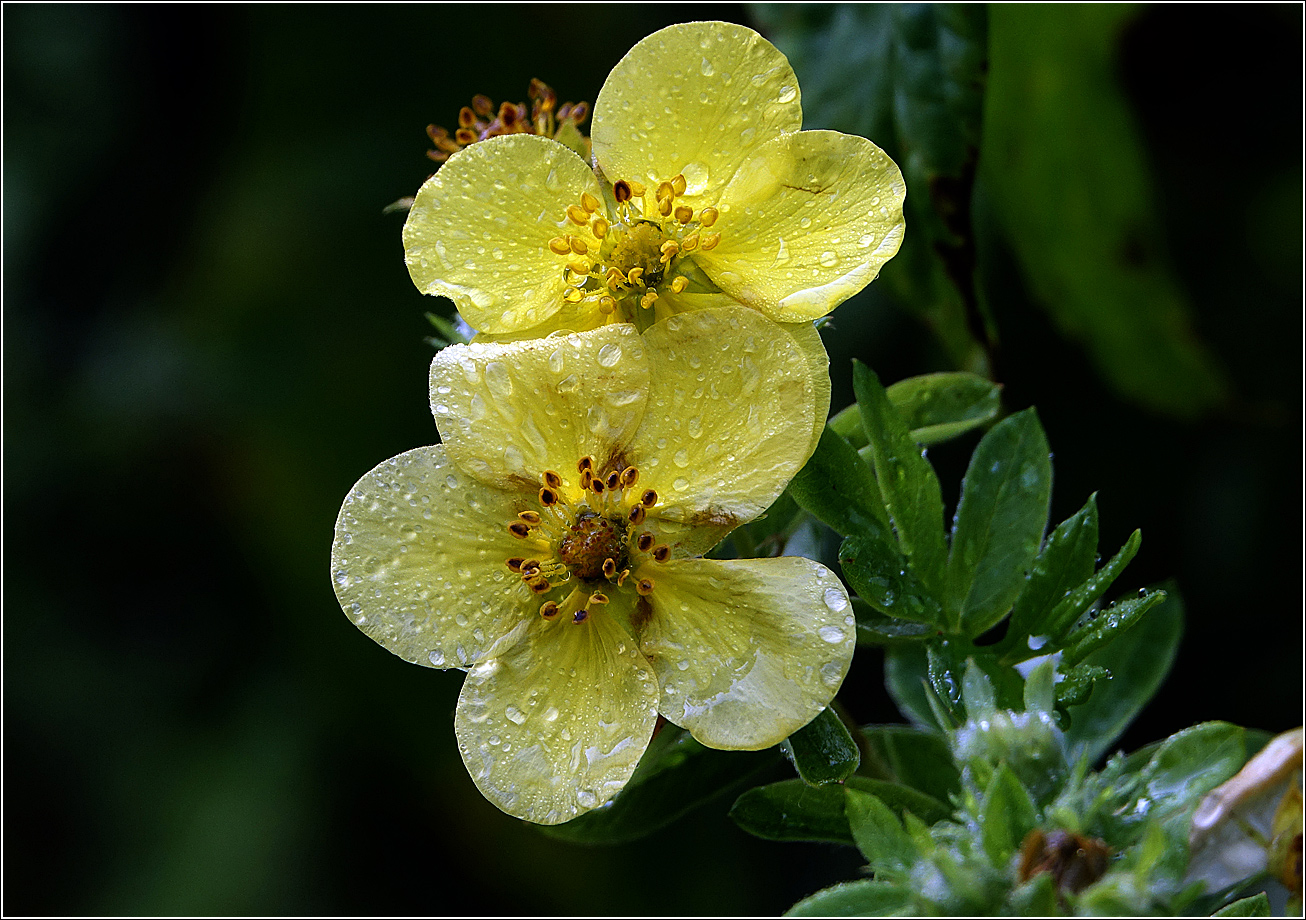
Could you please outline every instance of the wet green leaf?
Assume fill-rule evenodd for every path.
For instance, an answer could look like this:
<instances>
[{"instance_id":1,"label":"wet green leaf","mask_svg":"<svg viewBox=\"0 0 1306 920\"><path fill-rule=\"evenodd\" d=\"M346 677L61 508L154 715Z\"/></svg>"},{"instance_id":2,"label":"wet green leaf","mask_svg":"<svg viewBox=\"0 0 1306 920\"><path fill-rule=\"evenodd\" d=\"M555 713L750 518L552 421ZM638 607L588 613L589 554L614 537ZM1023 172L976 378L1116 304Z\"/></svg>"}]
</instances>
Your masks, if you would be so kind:
<instances>
[{"instance_id":1,"label":"wet green leaf","mask_svg":"<svg viewBox=\"0 0 1306 920\"><path fill-rule=\"evenodd\" d=\"M1153 409L1187 417L1224 401L1226 389L1209 350L1198 338L1189 317L1190 308L1164 256L1154 190L1143 142L1119 82L1119 34L1137 10L1131 6L1087 4L1067 7L1019 4L991 6L990 39L991 70L984 108L982 181L1033 291L1066 335L1084 343L1102 373L1121 393Z\"/></svg>"},{"instance_id":2,"label":"wet green leaf","mask_svg":"<svg viewBox=\"0 0 1306 920\"><path fill-rule=\"evenodd\" d=\"M1014 889L1008 899L1013 916L1054 916L1057 911L1057 892L1053 876L1049 873L1043 872L1033 877L1029 882Z\"/></svg>"},{"instance_id":3,"label":"wet green leaf","mask_svg":"<svg viewBox=\"0 0 1306 920\"><path fill-rule=\"evenodd\" d=\"M839 561L845 578L862 599L885 615L932 625L941 625L945 619L941 605L917 578L906 558L889 542L871 533L855 533L848 536L840 546Z\"/></svg>"},{"instance_id":4,"label":"wet green leaf","mask_svg":"<svg viewBox=\"0 0 1306 920\"><path fill-rule=\"evenodd\" d=\"M947 743L941 734L899 725L863 726L861 733L866 742L867 752L861 771L868 774L874 768L876 778L884 779L909 786L942 802L948 802L951 795L960 791L960 776Z\"/></svg>"},{"instance_id":5,"label":"wet green leaf","mask_svg":"<svg viewBox=\"0 0 1306 920\"><path fill-rule=\"evenodd\" d=\"M848 917L889 915L901 911L912 902L910 889L874 880L858 880L836 885L818 892L799 902L784 915L790 917Z\"/></svg>"},{"instance_id":6,"label":"wet green leaf","mask_svg":"<svg viewBox=\"0 0 1306 920\"><path fill-rule=\"evenodd\" d=\"M750 789L741 794L729 812L730 817L744 830L763 839L786 841L820 841L847 844L853 843L844 808L844 787L840 785L812 787L797 778Z\"/></svg>"},{"instance_id":7,"label":"wet green leaf","mask_svg":"<svg viewBox=\"0 0 1306 920\"><path fill-rule=\"evenodd\" d=\"M915 726L930 731L938 731L944 727L936 718L929 702L928 657L923 645L912 644L887 648L884 661L886 689L901 713Z\"/></svg>"},{"instance_id":8,"label":"wet green leaf","mask_svg":"<svg viewBox=\"0 0 1306 920\"><path fill-rule=\"evenodd\" d=\"M669 725L654 740L626 787L609 805L581 815L566 824L540 828L547 836L578 843L611 844L635 840L667 826L693 809L718 796L740 788L779 760L779 749L743 752L713 750L702 746L687 732Z\"/></svg>"},{"instance_id":9,"label":"wet green leaf","mask_svg":"<svg viewBox=\"0 0 1306 920\"><path fill-rule=\"evenodd\" d=\"M1069 635L1062 660L1067 667L1073 667L1090 654L1104 646L1132 628L1151 610L1166 599L1165 593L1158 591L1136 598L1127 599L1111 606L1083 624Z\"/></svg>"},{"instance_id":10,"label":"wet green leaf","mask_svg":"<svg viewBox=\"0 0 1306 920\"><path fill-rule=\"evenodd\" d=\"M1086 701L1098 681L1110 681L1112 676L1110 671L1104 667L1080 664L1066 670L1061 681L1056 686L1056 703L1065 708L1081 705Z\"/></svg>"},{"instance_id":11,"label":"wet green leaf","mask_svg":"<svg viewBox=\"0 0 1306 920\"><path fill-rule=\"evenodd\" d=\"M989 629L1005 615L1021 592L1040 546L1048 520L1052 479L1052 469L1047 441L1033 409L1028 409L1004 419L986 434L973 453L963 484L955 520L951 552L948 562L948 610L959 619L964 634L974 637Z\"/></svg>"},{"instance_id":12,"label":"wet green leaf","mask_svg":"<svg viewBox=\"0 0 1306 920\"><path fill-rule=\"evenodd\" d=\"M1270 917L1272 914L1268 896L1266 892L1262 891L1256 895L1235 901L1212 914L1213 917L1228 917L1232 918L1253 917Z\"/></svg>"},{"instance_id":13,"label":"wet green leaf","mask_svg":"<svg viewBox=\"0 0 1306 920\"><path fill-rule=\"evenodd\" d=\"M928 445L944 442L996 418L1001 408L1001 385L974 374L959 372L950 372L917 376L898 381L886 388L887 396L904 420L914 440L919 444Z\"/></svg>"},{"instance_id":14,"label":"wet green leaf","mask_svg":"<svg viewBox=\"0 0 1306 920\"><path fill-rule=\"evenodd\" d=\"M783 742L782 748L791 759L801 779L808 784L815 786L841 782L857 770L860 763L860 752L850 733L836 714L827 707L814 719Z\"/></svg>"},{"instance_id":15,"label":"wet green leaf","mask_svg":"<svg viewBox=\"0 0 1306 920\"><path fill-rule=\"evenodd\" d=\"M1105 592L1134 557L1141 543L1141 531L1136 530L1117 554L1105 565L1082 584L1067 594L1053 609L1045 621L1051 638L1060 643L1071 629L1088 610Z\"/></svg>"},{"instance_id":16,"label":"wet green leaf","mask_svg":"<svg viewBox=\"0 0 1306 920\"><path fill-rule=\"evenodd\" d=\"M846 780L846 788L852 788L873 794L896 813L901 815L905 812L910 812L926 823L931 825L952 815L953 810L951 805L906 784L872 779L868 777L855 775Z\"/></svg>"},{"instance_id":17,"label":"wet green leaf","mask_svg":"<svg viewBox=\"0 0 1306 920\"><path fill-rule=\"evenodd\" d=\"M1217 721L1204 723L1177 733L1165 741L1157 750L1144 770L1146 791L1156 805L1153 814L1167 815L1196 803L1200 797L1235 774L1246 761L1244 729L1233 724Z\"/></svg>"},{"instance_id":18,"label":"wet green leaf","mask_svg":"<svg viewBox=\"0 0 1306 920\"><path fill-rule=\"evenodd\" d=\"M935 632L927 623L910 621L887 616L873 608L868 602L859 597L853 597L852 604L857 623L857 638L858 644L870 646L886 646L919 641Z\"/></svg>"},{"instance_id":19,"label":"wet green leaf","mask_svg":"<svg viewBox=\"0 0 1306 920\"><path fill-rule=\"evenodd\" d=\"M909 558L917 578L934 597L939 597L944 584L947 553L944 541L942 497L937 477L890 403L874 372L864 364L854 361L854 387L874 458L875 475L895 530L900 548Z\"/></svg>"},{"instance_id":20,"label":"wet green leaf","mask_svg":"<svg viewBox=\"0 0 1306 920\"><path fill-rule=\"evenodd\" d=\"M1028 647L1028 637L1049 636L1044 620L1064 596L1092 576L1095 568L1098 539L1098 512L1094 492L1081 510L1060 524L1046 540L1021 593L1014 604L1007 635L1002 644L1004 659L1014 663L1035 654Z\"/></svg>"},{"instance_id":21,"label":"wet green leaf","mask_svg":"<svg viewBox=\"0 0 1306 920\"><path fill-rule=\"evenodd\" d=\"M788 493L798 505L842 535L866 533L885 541L891 541L888 517L877 482L869 467L853 447L827 425L812 456L790 483Z\"/></svg>"},{"instance_id":22,"label":"wet green leaf","mask_svg":"<svg viewBox=\"0 0 1306 920\"><path fill-rule=\"evenodd\" d=\"M915 843L893 811L875 796L854 788L846 788L845 792L846 800L846 814L854 841L877 876L884 874L901 878L907 875L918 856Z\"/></svg>"},{"instance_id":23,"label":"wet green leaf","mask_svg":"<svg viewBox=\"0 0 1306 920\"><path fill-rule=\"evenodd\" d=\"M999 764L986 790L979 814L981 842L994 866L1005 866L1011 857L1020 847L1025 835L1037 825L1037 813L1031 797L1018 778L1006 764Z\"/></svg>"},{"instance_id":24,"label":"wet green leaf","mask_svg":"<svg viewBox=\"0 0 1306 920\"><path fill-rule=\"evenodd\" d=\"M1093 666L1105 668L1111 677L1095 681L1087 701L1069 709L1070 724L1065 731L1072 762L1085 755L1091 763L1097 761L1113 744L1161 686L1174 660L1183 629L1183 604L1177 593L1171 591L1163 603L1154 609L1134 628L1085 658L1080 667Z\"/></svg>"}]
</instances>

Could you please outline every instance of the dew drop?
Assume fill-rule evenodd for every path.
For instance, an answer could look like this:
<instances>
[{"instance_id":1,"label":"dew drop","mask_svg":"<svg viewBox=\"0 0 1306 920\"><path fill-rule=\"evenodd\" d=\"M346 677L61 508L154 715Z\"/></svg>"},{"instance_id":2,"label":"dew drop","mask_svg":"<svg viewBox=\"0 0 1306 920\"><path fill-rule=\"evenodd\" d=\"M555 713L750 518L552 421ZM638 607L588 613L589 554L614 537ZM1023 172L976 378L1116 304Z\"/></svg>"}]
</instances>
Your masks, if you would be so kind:
<instances>
[{"instance_id":1,"label":"dew drop","mask_svg":"<svg viewBox=\"0 0 1306 920\"><path fill-rule=\"evenodd\" d=\"M564 356L561 349L555 349L550 356L548 360L548 366L551 372L555 373L559 373L563 370L564 364Z\"/></svg>"},{"instance_id":2,"label":"dew drop","mask_svg":"<svg viewBox=\"0 0 1306 920\"><path fill-rule=\"evenodd\" d=\"M686 195L694 195L702 193L709 180L709 172L707 167L700 162L695 161L685 165L681 171L686 181Z\"/></svg>"},{"instance_id":3,"label":"dew drop","mask_svg":"<svg viewBox=\"0 0 1306 920\"><path fill-rule=\"evenodd\" d=\"M780 265L787 264L790 260L790 255L785 242L782 236L779 240L779 248L775 260L775 264Z\"/></svg>"},{"instance_id":4,"label":"dew drop","mask_svg":"<svg viewBox=\"0 0 1306 920\"><path fill-rule=\"evenodd\" d=\"M838 612L844 610L848 605L848 600L844 592L837 588L833 587L829 587L825 589L823 600L825 604L831 611Z\"/></svg>"},{"instance_id":5,"label":"dew drop","mask_svg":"<svg viewBox=\"0 0 1306 920\"><path fill-rule=\"evenodd\" d=\"M557 708L551 706L544 712L542 716L545 721L550 722L556 721L559 715L559 712Z\"/></svg>"},{"instance_id":6,"label":"dew drop","mask_svg":"<svg viewBox=\"0 0 1306 920\"><path fill-rule=\"evenodd\" d=\"M836 265L838 261L837 255L832 251L827 250L821 254L819 260L821 265L825 267L832 267Z\"/></svg>"},{"instance_id":7,"label":"dew drop","mask_svg":"<svg viewBox=\"0 0 1306 920\"><path fill-rule=\"evenodd\" d=\"M507 365L501 362L494 361L485 366L485 378L487 386L494 396L505 399L512 395L513 387L512 380Z\"/></svg>"},{"instance_id":8,"label":"dew drop","mask_svg":"<svg viewBox=\"0 0 1306 920\"><path fill-rule=\"evenodd\" d=\"M791 85L787 85L782 87L777 98L778 103L786 104L793 101L797 95L797 88Z\"/></svg>"},{"instance_id":9,"label":"dew drop","mask_svg":"<svg viewBox=\"0 0 1306 920\"><path fill-rule=\"evenodd\" d=\"M525 722L527 717L525 713L515 706L508 705L505 710L506 717L515 724L520 725Z\"/></svg>"},{"instance_id":10,"label":"dew drop","mask_svg":"<svg viewBox=\"0 0 1306 920\"><path fill-rule=\"evenodd\" d=\"M603 346L599 351L597 360L601 366L610 368L614 366L621 360L622 352L621 347L613 343L610 343Z\"/></svg>"},{"instance_id":11,"label":"dew drop","mask_svg":"<svg viewBox=\"0 0 1306 920\"><path fill-rule=\"evenodd\" d=\"M712 76L715 72L714 66L710 60L705 57L701 60L700 71L703 76Z\"/></svg>"},{"instance_id":12,"label":"dew drop","mask_svg":"<svg viewBox=\"0 0 1306 920\"><path fill-rule=\"evenodd\" d=\"M673 488L678 491L683 491L689 487L689 481L683 477L679 477L673 481Z\"/></svg>"},{"instance_id":13,"label":"dew drop","mask_svg":"<svg viewBox=\"0 0 1306 920\"><path fill-rule=\"evenodd\" d=\"M545 181L546 188L551 191L557 191L561 188L561 183L556 169L551 169L547 175Z\"/></svg>"},{"instance_id":14,"label":"dew drop","mask_svg":"<svg viewBox=\"0 0 1306 920\"><path fill-rule=\"evenodd\" d=\"M443 651L437 649L429 652L428 658L433 666L440 667L444 665L445 657Z\"/></svg>"},{"instance_id":15,"label":"dew drop","mask_svg":"<svg viewBox=\"0 0 1306 920\"><path fill-rule=\"evenodd\" d=\"M843 642L845 638L843 630L836 626L829 625L821 627L818 631L818 635L826 642L832 644L839 644Z\"/></svg>"},{"instance_id":16,"label":"dew drop","mask_svg":"<svg viewBox=\"0 0 1306 920\"><path fill-rule=\"evenodd\" d=\"M874 234L866 234L861 236L858 242L859 247L866 248L874 244L876 238Z\"/></svg>"}]
</instances>

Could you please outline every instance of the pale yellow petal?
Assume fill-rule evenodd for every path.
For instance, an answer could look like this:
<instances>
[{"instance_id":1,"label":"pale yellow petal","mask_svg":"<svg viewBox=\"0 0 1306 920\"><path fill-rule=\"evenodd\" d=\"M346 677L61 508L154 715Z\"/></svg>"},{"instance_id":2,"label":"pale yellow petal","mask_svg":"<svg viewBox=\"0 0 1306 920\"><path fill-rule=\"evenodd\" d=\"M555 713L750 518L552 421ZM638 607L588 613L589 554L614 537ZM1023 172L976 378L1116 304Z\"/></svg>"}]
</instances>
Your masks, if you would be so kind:
<instances>
[{"instance_id":1,"label":"pale yellow petal","mask_svg":"<svg viewBox=\"0 0 1306 920\"><path fill-rule=\"evenodd\" d=\"M816 367L810 348L799 346L796 337L758 313L744 308L719 308L680 314L650 328L644 335L652 368L648 405L630 449L641 471L642 481L657 492L660 501L649 516L703 526L724 533L764 512L807 460L814 447L811 434L817 419L828 411L828 370Z\"/></svg>"},{"instance_id":2,"label":"pale yellow petal","mask_svg":"<svg viewBox=\"0 0 1306 920\"><path fill-rule=\"evenodd\" d=\"M433 667L469 666L488 652L533 612L529 590L504 565L508 558L521 555L520 543L505 531L519 509L514 495L483 485L454 467L441 446L414 449L384 462L362 477L347 496L339 513L332 550L332 579L339 601L350 619L371 638L405 660Z\"/></svg>"},{"instance_id":3,"label":"pale yellow petal","mask_svg":"<svg viewBox=\"0 0 1306 920\"><path fill-rule=\"evenodd\" d=\"M659 711L670 721L687 729L704 745L728 749L761 749L777 743L810 721L834 697L850 665L855 645L855 623L849 599L838 578L822 565L799 557L745 560L688 560L642 566L634 577L654 579L655 586L648 598L653 612L642 630L640 647L653 666L660 685Z\"/></svg>"},{"instance_id":4,"label":"pale yellow petal","mask_svg":"<svg viewBox=\"0 0 1306 920\"><path fill-rule=\"evenodd\" d=\"M813 428L808 457L814 452L828 420L831 395L831 380L829 370L829 358L819 331L811 322L779 323L779 328L789 335L800 352L807 361L810 373L817 386L815 410L812 416Z\"/></svg>"},{"instance_id":5,"label":"pale yellow petal","mask_svg":"<svg viewBox=\"0 0 1306 920\"><path fill-rule=\"evenodd\" d=\"M430 376L430 397L434 417L449 455L460 467L485 483L507 488L524 488L533 483L538 490L542 471L553 470L572 483L578 478L576 463L582 456L594 456L600 470L624 448L643 418L649 378L647 348L631 324L612 324L590 332L511 343L476 343L446 347L432 360Z\"/></svg>"},{"instance_id":6,"label":"pale yellow petal","mask_svg":"<svg viewBox=\"0 0 1306 920\"><path fill-rule=\"evenodd\" d=\"M453 155L418 191L403 231L406 260L414 283L423 293L449 296L472 328L491 333L514 332L540 324L555 314L563 304L565 257L550 251L549 240L576 233L578 228L567 219L566 207L577 204L584 191L598 197L600 188L592 171L575 153L547 138L523 134L488 138Z\"/></svg>"},{"instance_id":7,"label":"pale yellow petal","mask_svg":"<svg viewBox=\"0 0 1306 920\"><path fill-rule=\"evenodd\" d=\"M614 67L597 97L592 124L593 153L608 180L634 179L652 188L683 173L690 203L711 203L754 149L781 133L800 129L802 116L797 78L783 54L750 28L722 22L694 22L670 26L643 39Z\"/></svg>"},{"instance_id":8,"label":"pale yellow petal","mask_svg":"<svg viewBox=\"0 0 1306 920\"><path fill-rule=\"evenodd\" d=\"M549 623L537 617L524 640L509 651L468 671L455 714L455 730L465 765L478 788L491 802L510 815L541 824L558 824L605 803L625 786L650 740L656 720L657 684L651 669L633 641L613 618L598 610L580 625L563 618Z\"/></svg>"},{"instance_id":9,"label":"pale yellow petal","mask_svg":"<svg viewBox=\"0 0 1306 920\"><path fill-rule=\"evenodd\" d=\"M806 131L774 139L745 164L721 197L721 217L712 229L721 233L720 242L713 250L696 254L695 260L721 289L781 322L793 322L821 317L869 284L900 246L905 227L902 209L906 188L899 169L885 153L865 138L828 131Z\"/></svg>"}]
</instances>

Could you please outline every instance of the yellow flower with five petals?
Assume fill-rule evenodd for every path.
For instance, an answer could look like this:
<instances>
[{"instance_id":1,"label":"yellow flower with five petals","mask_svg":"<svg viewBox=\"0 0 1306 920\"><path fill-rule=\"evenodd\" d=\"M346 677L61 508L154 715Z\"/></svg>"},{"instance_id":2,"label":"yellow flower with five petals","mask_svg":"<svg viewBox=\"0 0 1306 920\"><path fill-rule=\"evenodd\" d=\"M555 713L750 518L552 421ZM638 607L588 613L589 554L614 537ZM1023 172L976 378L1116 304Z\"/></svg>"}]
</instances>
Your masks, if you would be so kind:
<instances>
[{"instance_id":1,"label":"yellow flower with five petals","mask_svg":"<svg viewBox=\"0 0 1306 920\"><path fill-rule=\"evenodd\" d=\"M649 742L659 712L712 748L757 749L774 745L812 719L835 696L854 653L854 623L846 590L830 570L801 557L716 561L700 557L733 529L766 509L812 453L828 408L829 384L823 347L810 323L779 327L750 310L718 307L671 318L641 334L629 323L517 343L476 343L444 349L431 363L431 403L443 445L411 450L380 465L357 482L340 510L332 556L332 581L350 619L381 645L412 663L467 670L455 716L455 730L465 765L485 797L508 813L538 823L560 823L608 801L626 783Z\"/></svg>"},{"instance_id":2,"label":"yellow flower with five petals","mask_svg":"<svg viewBox=\"0 0 1306 920\"><path fill-rule=\"evenodd\" d=\"M612 322L636 321L641 327L672 314L709 306L744 305L786 324L818 318L864 288L898 249L903 235L904 181L894 162L869 140L832 131L803 130L798 81L782 53L750 28L720 22L693 22L666 28L640 41L613 69L597 97L592 122L593 165L549 139L528 135L489 138L455 154L418 192L404 229L406 261L420 291L451 297L471 327L502 339L537 337L559 330L581 331Z\"/></svg>"}]
</instances>

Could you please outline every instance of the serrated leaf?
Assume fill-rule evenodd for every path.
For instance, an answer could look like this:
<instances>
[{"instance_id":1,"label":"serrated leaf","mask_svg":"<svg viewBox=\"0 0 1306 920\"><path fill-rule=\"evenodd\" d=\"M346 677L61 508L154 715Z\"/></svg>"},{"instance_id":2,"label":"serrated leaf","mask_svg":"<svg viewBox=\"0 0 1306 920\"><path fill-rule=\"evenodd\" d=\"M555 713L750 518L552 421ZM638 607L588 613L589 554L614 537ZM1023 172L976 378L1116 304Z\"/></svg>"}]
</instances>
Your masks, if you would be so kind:
<instances>
[{"instance_id":1,"label":"serrated leaf","mask_svg":"<svg viewBox=\"0 0 1306 920\"><path fill-rule=\"evenodd\" d=\"M854 841L878 877L882 873L901 878L907 874L918 857L915 843L893 811L875 796L852 787L845 790L847 816Z\"/></svg>"},{"instance_id":2,"label":"serrated leaf","mask_svg":"<svg viewBox=\"0 0 1306 920\"><path fill-rule=\"evenodd\" d=\"M1262 891L1255 895L1235 901L1212 914L1212 917L1229 918L1258 917L1272 917L1272 912L1267 892Z\"/></svg>"},{"instance_id":3,"label":"serrated leaf","mask_svg":"<svg viewBox=\"0 0 1306 920\"><path fill-rule=\"evenodd\" d=\"M1100 598L1134 557L1141 543L1141 531L1136 530L1117 554L1104 566L1059 602L1046 619L1046 626L1052 639L1059 644L1084 613Z\"/></svg>"},{"instance_id":4,"label":"serrated leaf","mask_svg":"<svg viewBox=\"0 0 1306 920\"><path fill-rule=\"evenodd\" d=\"M860 764L860 752L850 733L836 714L827 707L814 719L783 742L782 748L791 759L800 777L805 783L815 786L841 782L855 772Z\"/></svg>"},{"instance_id":5,"label":"serrated leaf","mask_svg":"<svg viewBox=\"0 0 1306 920\"><path fill-rule=\"evenodd\" d=\"M941 597L944 583L947 553L944 541L942 497L937 476L911 437L872 370L860 362L854 361L854 388L873 455L875 476L895 530L900 549L910 559L913 572L933 597Z\"/></svg>"},{"instance_id":6,"label":"serrated leaf","mask_svg":"<svg viewBox=\"0 0 1306 920\"><path fill-rule=\"evenodd\" d=\"M1091 666L1107 669L1111 679L1096 681L1087 700L1069 709L1070 721L1065 734L1072 762L1084 756L1093 763L1106 753L1161 686L1173 663L1183 630L1183 606L1178 594L1171 591L1164 602L1150 612L1136 627L1085 658L1079 667Z\"/></svg>"},{"instance_id":7,"label":"serrated leaf","mask_svg":"<svg viewBox=\"0 0 1306 920\"><path fill-rule=\"evenodd\" d=\"M937 626L944 622L942 606L916 576L907 559L887 540L868 532L850 534L840 546L839 561L845 578L861 599L888 616Z\"/></svg>"},{"instance_id":8,"label":"serrated leaf","mask_svg":"<svg viewBox=\"0 0 1306 920\"><path fill-rule=\"evenodd\" d=\"M1031 656L1027 641L1029 637L1049 636L1044 621L1059 601L1070 591L1092 577L1095 568L1099 526L1095 492L1081 510L1060 524L1047 539L1013 608L1007 635L1002 644L1005 659L1009 664Z\"/></svg>"},{"instance_id":9,"label":"serrated leaf","mask_svg":"<svg viewBox=\"0 0 1306 920\"><path fill-rule=\"evenodd\" d=\"M861 772L869 774L874 768L876 777L909 786L942 802L948 802L953 794L961 791L960 775L946 741L940 734L900 725L872 725L860 729L868 750Z\"/></svg>"},{"instance_id":10,"label":"serrated leaf","mask_svg":"<svg viewBox=\"0 0 1306 920\"><path fill-rule=\"evenodd\" d=\"M1056 684L1056 704L1064 708L1082 705L1089 697L1095 684L1100 681L1109 681L1112 676L1108 669L1098 666L1080 664L1066 670L1062 680Z\"/></svg>"},{"instance_id":11,"label":"serrated leaf","mask_svg":"<svg viewBox=\"0 0 1306 920\"><path fill-rule=\"evenodd\" d=\"M993 865L997 867L1005 867L1010 858L1020 847L1026 835L1037 825L1037 813L1031 797L1015 774L1006 764L1002 762L997 768L986 790L979 814L981 842Z\"/></svg>"},{"instance_id":12,"label":"serrated leaf","mask_svg":"<svg viewBox=\"0 0 1306 920\"><path fill-rule=\"evenodd\" d=\"M1067 667L1073 667L1093 652L1113 641L1136 625L1146 613L1164 600L1166 595L1161 590L1136 598L1130 598L1113 605L1082 625L1068 636L1062 660Z\"/></svg>"},{"instance_id":13,"label":"serrated leaf","mask_svg":"<svg viewBox=\"0 0 1306 920\"><path fill-rule=\"evenodd\" d=\"M882 540L891 541L888 516L874 475L852 446L827 425L812 456L790 483L787 491L797 504L841 535L864 533L874 535Z\"/></svg>"},{"instance_id":14,"label":"serrated leaf","mask_svg":"<svg viewBox=\"0 0 1306 920\"><path fill-rule=\"evenodd\" d=\"M1028 409L1004 419L984 436L973 454L962 485L948 563L948 608L960 621L963 633L973 638L997 623L1011 608L1024 587L1027 573L1032 567L1047 527L1052 483L1052 471L1048 443L1033 409Z\"/></svg>"},{"instance_id":15,"label":"serrated leaf","mask_svg":"<svg viewBox=\"0 0 1306 920\"><path fill-rule=\"evenodd\" d=\"M860 597L853 597L852 604L857 626L857 644L878 647L919 641L935 632L929 624L890 617L876 610L866 601Z\"/></svg>"},{"instance_id":16,"label":"serrated leaf","mask_svg":"<svg viewBox=\"0 0 1306 920\"><path fill-rule=\"evenodd\" d=\"M995 418L1001 409L1001 385L974 374L959 372L949 372L917 376L898 381L886 388L886 394L903 419L917 443L927 445L943 442L975 428Z\"/></svg>"},{"instance_id":17,"label":"serrated leaf","mask_svg":"<svg viewBox=\"0 0 1306 920\"><path fill-rule=\"evenodd\" d=\"M582 814L568 823L540 828L548 836L577 843L614 844L638 839L665 827L695 808L718 796L740 788L780 760L778 749L742 752L713 750L704 747L685 731L667 725L651 745L628 784L608 806Z\"/></svg>"},{"instance_id":18,"label":"serrated leaf","mask_svg":"<svg viewBox=\"0 0 1306 920\"><path fill-rule=\"evenodd\" d=\"M904 910L912 901L910 889L875 880L858 880L836 885L818 892L799 902L784 915L788 917L849 917L890 915Z\"/></svg>"},{"instance_id":19,"label":"serrated leaf","mask_svg":"<svg viewBox=\"0 0 1306 920\"><path fill-rule=\"evenodd\" d=\"M1165 741L1157 750L1144 770L1146 791L1155 804L1153 814L1165 816L1197 803L1200 797L1235 774L1247 760L1243 728L1229 723L1215 721L1201 724L1177 733Z\"/></svg>"}]
</instances>

